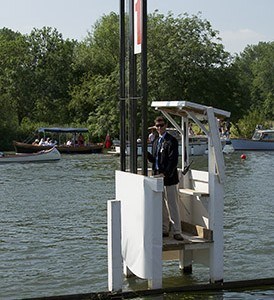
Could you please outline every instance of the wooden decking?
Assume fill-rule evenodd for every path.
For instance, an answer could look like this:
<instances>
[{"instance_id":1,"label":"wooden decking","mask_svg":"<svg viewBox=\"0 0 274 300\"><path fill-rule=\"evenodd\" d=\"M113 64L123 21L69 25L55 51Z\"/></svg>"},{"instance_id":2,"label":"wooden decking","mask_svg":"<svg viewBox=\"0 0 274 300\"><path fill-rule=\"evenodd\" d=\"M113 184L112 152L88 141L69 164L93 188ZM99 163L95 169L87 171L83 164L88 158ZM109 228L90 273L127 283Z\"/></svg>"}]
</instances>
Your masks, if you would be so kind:
<instances>
[{"instance_id":1,"label":"wooden decking","mask_svg":"<svg viewBox=\"0 0 274 300\"><path fill-rule=\"evenodd\" d=\"M181 222L182 228L182 234L185 240L181 241L175 240L172 235L171 233L169 237L167 237L163 238L163 251L185 250L196 249L201 249L208 248L211 243L213 243L213 233L211 230L204 227L198 225L194 225L186 222Z\"/></svg>"},{"instance_id":2,"label":"wooden decking","mask_svg":"<svg viewBox=\"0 0 274 300\"><path fill-rule=\"evenodd\" d=\"M199 249L208 248L209 246L213 241L202 238L198 236L194 236L189 234L185 232L181 233L183 234L184 240L182 241L175 240L171 234L170 237L167 237L163 238L163 251L185 250L195 249Z\"/></svg>"}]
</instances>

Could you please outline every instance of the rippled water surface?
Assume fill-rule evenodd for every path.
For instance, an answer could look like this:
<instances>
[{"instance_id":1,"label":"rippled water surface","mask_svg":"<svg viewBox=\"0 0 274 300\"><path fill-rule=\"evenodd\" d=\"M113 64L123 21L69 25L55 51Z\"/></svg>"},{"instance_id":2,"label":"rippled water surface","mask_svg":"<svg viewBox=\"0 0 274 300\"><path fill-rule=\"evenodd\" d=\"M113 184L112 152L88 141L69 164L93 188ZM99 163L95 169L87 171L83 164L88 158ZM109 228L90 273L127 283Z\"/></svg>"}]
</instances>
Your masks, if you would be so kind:
<instances>
[{"instance_id":1,"label":"rippled water surface","mask_svg":"<svg viewBox=\"0 0 274 300\"><path fill-rule=\"evenodd\" d=\"M119 158L111 155L94 155L63 156L60 162L52 163L0 165L1 176L0 181L0 195L1 199L0 224L0 299L15 299L70 294L107 291L107 200L114 199L115 189L114 175L115 169L119 169ZM225 187L224 235L225 236L224 275L225 281L260 278L274 277L273 261L274 255L274 152L249 152L245 161L241 161L239 152L225 157L227 179ZM164 264L164 286L208 282L208 270L201 266L194 266L192 276L182 275L176 263L168 262ZM181 295L166 295L165 299L274 299L274 290L252 292L190 295L186 298ZM194 157L193 169L205 165L206 157ZM133 284L141 289L146 287L142 281ZM129 282L125 281L125 289L131 288Z\"/></svg>"}]
</instances>

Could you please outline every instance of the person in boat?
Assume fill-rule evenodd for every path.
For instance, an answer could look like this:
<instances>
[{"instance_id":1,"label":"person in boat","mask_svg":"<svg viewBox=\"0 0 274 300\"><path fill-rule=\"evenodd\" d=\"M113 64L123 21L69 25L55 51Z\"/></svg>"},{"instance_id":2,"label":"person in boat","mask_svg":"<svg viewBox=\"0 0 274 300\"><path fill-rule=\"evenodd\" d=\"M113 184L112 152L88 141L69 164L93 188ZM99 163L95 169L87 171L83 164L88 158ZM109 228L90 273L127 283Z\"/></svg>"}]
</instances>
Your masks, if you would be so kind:
<instances>
[{"instance_id":1,"label":"person in boat","mask_svg":"<svg viewBox=\"0 0 274 300\"><path fill-rule=\"evenodd\" d=\"M190 136L194 136L195 134L192 127L192 123L189 123L188 130L188 135Z\"/></svg>"},{"instance_id":2,"label":"person in boat","mask_svg":"<svg viewBox=\"0 0 274 300\"><path fill-rule=\"evenodd\" d=\"M36 140L31 144L34 145L38 145L39 144L39 140L38 139L34 139Z\"/></svg>"},{"instance_id":3,"label":"person in boat","mask_svg":"<svg viewBox=\"0 0 274 300\"><path fill-rule=\"evenodd\" d=\"M218 117L217 121L218 123L218 127L220 138L222 135L222 127L223 129L222 119L221 121Z\"/></svg>"},{"instance_id":4,"label":"person in boat","mask_svg":"<svg viewBox=\"0 0 274 300\"><path fill-rule=\"evenodd\" d=\"M45 143L44 138L41 138L38 145L41 146L43 146Z\"/></svg>"},{"instance_id":5,"label":"person in boat","mask_svg":"<svg viewBox=\"0 0 274 300\"><path fill-rule=\"evenodd\" d=\"M263 133L262 135L262 139L266 140L271 139L271 138L268 133Z\"/></svg>"},{"instance_id":6,"label":"person in boat","mask_svg":"<svg viewBox=\"0 0 274 300\"><path fill-rule=\"evenodd\" d=\"M47 145L51 145L50 138L48 138L50 137L46 138L46 140L44 144L44 145L49 146Z\"/></svg>"},{"instance_id":7,"label":"person in boat","mask_svg":"<svg viewBox=\"0 0 274 300\"><path fill-rule=\"evenodd\" d=\"M153 126L151 129L150 127L150 132L148 138L148 142L153 143L154 139L155 141L156 135L154 131L155 129Z\"/></svg>"},{"instance_id":8,"label":"person in boat","mask_svg":"<svg viewBox=\"0 0 274 300\"><path fill-rule=\"evenodd\" d=\"M80 133L78 137L78 145L80 146L84 145L84 138L82 134Z\"/></svg>"},{"instance_id":9,"label":"person in boat","mask_svg":"<svg viewBox=\"0 0 274 300\"><path fill-rule=\"evenodd\" d=\"M229 138L230 134L231 124L229 119L227 119L225 123L225 137Z\"/></svg>"},{"instance_id":10,"label":"person in boat","mask_svg":"<svg viewBox=\"0 0 274 300\"><path fill-rule=\"evenodd\" d=\"M165 120L161 115L155 119L155 126L159 136L154 141L152 145L152 153L148 152L148 159L152 164L153 175L159 177L163 177L164 181L163 206L163 237L169 236L170 221L172 225L174 239L179 240L183 240L183 237L181 233L181 224L178 206L178 202L177 185L179 181L177 168L179 152L178 149L178 143L177 139L167 132L166 133L167 124Z\"/></svg>"}]
</instances>

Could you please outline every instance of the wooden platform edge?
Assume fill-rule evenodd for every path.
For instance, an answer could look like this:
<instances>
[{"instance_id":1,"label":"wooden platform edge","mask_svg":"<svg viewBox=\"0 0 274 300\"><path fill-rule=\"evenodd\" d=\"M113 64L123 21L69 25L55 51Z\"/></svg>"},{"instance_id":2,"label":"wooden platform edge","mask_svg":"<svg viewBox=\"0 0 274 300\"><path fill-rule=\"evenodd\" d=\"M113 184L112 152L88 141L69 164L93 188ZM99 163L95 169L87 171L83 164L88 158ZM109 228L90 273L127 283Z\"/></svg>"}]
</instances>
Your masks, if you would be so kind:
<instances>
[{"instance_id":1,"label":"wooden platform edge","mask_svg":"<svg viewBox=\"0 0 274 300\"><path fill-rule=\"evenodd\" d=\"M195 225L187 222L182 221L181 224L182 231L190 234L194 236L198 236L206 240L213 241L213 231L204 227L199 225Z\"/></svg>"},{"instance_id":2,"label":"wooden platform edge","mask_svg":"<svg viewBox=\"0 0 274 300\"><path fill-rule=\"evenodd\" d=\"M200 284L195 284L186 286L165 288L150 290L127 291L121 292L106 292L90 293L69 295L51 296L47 297L29 298L25 298L21 300L89 300L96 300L119 299L131 299L139 297L160 295L168 293L177 293L196 292L219 291L225 291L227 290L232 291L241 290L245 290L249 287L249 290L260 289L270 286L274 288L274 278L261 278L263 279L258 279L235 281L231 281L218 283Z\"/></svg>"}]
</instances>

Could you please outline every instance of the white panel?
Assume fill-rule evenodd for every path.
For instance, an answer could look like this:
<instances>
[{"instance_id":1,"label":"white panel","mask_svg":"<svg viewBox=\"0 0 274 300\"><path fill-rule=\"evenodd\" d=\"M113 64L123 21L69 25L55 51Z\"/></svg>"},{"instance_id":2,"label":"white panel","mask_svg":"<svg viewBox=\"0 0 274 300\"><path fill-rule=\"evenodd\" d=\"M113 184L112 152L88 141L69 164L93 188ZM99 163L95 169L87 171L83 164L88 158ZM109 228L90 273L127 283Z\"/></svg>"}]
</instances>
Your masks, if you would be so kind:
<instances>
[{"instance_id":1,"label":"white panel","mask_svg":"<svg viewBox=\"0 0 274 300\"><path fill-rule=\"evenodd\" d=\"M130 271L139 277L145 279L157 280L162 278L162 202L163 182L163 178L152 178L126 172L116 171L116 199L121 200L122 245L122 253L123 259Z\"/></svg>"},{"instance_id":2,"label":"white panel","mask_svg":"<svg viewBox=\"0 0 274 300\"><path fill-rule=\"evenodd\" d=\"M191 177L193 180L197 180L201 181L208 182L208 172L205 171L193 170L194 169L190 170L191 176Z\"/></svg>"},{"instance_id":3,"label":"white panel","mask_svg":"<svg viewBox=\"0 0 274 300\"><path fill-rule=\"evenodd\" d=\"M120 201L115 200L111 201L108 201L107 205L108 213L107 217L108 225L108 285L109 291L118 291L122 289L122 267L121 242L121 210Z\"/></svg>"}]
</instances>

